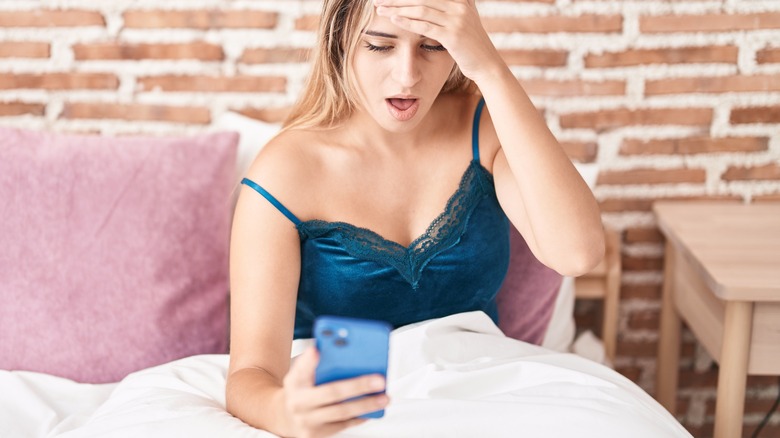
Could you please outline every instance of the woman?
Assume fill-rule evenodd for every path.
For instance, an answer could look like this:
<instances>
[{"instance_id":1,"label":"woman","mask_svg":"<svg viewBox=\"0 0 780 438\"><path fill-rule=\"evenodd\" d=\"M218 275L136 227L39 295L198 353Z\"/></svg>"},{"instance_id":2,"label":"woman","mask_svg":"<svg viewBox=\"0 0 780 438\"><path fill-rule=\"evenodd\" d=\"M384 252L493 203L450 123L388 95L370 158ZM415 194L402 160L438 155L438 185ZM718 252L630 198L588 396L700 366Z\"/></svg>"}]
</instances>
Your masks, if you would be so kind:
<instances>
[{"instance_id":1,"label":"woman","mask_svg":"<svg viewBox=\"0 0 780 438\"><path fill-rule=\"evenodd\" d=\"M227 392L227 410L251 425L285 436L327 436L364 421L355 417L388 405L386 394L347 400L383 389L386 382L375 375L314 387L317 351L311 348L290 365L291 340L310 337L313 318L324 313L383 319L397 326L465 311L482 310L496 319L495 297L508 265L508 219L522 234L538 260L564 275L581 275L596 265L604 253L604 239L598 207L591 193L496 50L481 23L473 0L325 0L311 77L282 132L265 146L247 173L236 209L231 240L231 353Z\"/></svg>"}]
</instances>

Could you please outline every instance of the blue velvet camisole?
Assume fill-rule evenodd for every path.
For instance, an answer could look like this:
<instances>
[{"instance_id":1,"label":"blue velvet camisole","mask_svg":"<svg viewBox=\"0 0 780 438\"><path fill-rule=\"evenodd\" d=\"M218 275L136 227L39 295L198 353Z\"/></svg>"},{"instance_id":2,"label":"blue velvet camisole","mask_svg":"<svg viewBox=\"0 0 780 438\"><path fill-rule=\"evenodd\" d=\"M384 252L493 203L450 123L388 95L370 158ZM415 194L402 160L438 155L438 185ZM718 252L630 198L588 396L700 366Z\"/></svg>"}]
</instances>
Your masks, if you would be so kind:
<instances>
[{"instance_id":1,"label":"blue velvet camisole","mask_svg":"<svg viewBox=\"0 0 780 438\"><path fill-rule=\"evenodd\" d=\"M406 247L385 239L373 231L346 223L317 220L301 221L269 193L251 180L244 178L242 182L257 191L292 221L299 233L301 245L301 270L296 307L294 338L312 338L313 321L319 315L334 315L383 320L395 327L462 312L482 310L497 322L498 316L495 299L508 269L509 257L509 235L508 220L497 201L492 175L479 163L478 128L484 100L480 100L474 115L472 134L473 159L467 166L458 188L448 201L445 209L430 225L425 233Z\"/></svg>"}]
</instances>

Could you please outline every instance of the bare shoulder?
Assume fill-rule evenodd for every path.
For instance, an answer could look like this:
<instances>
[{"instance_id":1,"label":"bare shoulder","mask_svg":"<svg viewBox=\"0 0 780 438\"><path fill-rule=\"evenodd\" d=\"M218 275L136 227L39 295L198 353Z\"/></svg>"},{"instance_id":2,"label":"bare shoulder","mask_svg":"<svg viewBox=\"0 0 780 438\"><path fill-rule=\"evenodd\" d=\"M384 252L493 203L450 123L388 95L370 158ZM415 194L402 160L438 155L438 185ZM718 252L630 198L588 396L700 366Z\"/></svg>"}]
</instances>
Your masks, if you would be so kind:
<instances>
[{"instance_id":1,"label":"bare shoulder","mask_svg":"<svg viewBox=\"0 0 780 438\"><path fill-rule=\"evenodd\" d=\"M500 149L500 145L493 123L488 105L485 105L482 110L479 121L479 143L480 161L487 170L492 172L492 164L496 155ZM449 93L441 95L441 99L442 107L455 111L455 114L450 114L451 120L461 120L471 129L473 120L476 114L476 110L479 102L483 97L480 93Z\"/></svg>"},{"instance_id":2,"label":"bare shoulder","mask_svg":"<svg viewBox=\"0 0 780 438\"><path fill-rule=\"evenodd\" d=\"M316 146L322 142L322 135L316 131L294 129L282 132L266 144L248 169L246 177L259 185L278 200L289 210L297 216L301 215L306 216L305 206L310 205L312 200L317 195L311 190L312 181L316 181L322 168L322 148Z\"/></svg>"}]
</instances>

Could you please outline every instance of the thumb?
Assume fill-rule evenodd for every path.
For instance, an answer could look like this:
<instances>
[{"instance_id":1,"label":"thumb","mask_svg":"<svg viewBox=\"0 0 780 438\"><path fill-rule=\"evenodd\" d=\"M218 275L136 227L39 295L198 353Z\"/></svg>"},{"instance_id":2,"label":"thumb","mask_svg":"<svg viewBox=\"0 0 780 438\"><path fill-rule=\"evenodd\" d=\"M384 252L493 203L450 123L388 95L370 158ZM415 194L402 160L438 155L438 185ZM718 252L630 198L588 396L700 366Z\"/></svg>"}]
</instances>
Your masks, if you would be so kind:
<instances>
[{"instance_id":1,"label":"thumb","mask_svg":"<svg viewBox=\"0 0 780 438\"><path fill-rule=\"evenodd\" d=\"M319 361L319 354L316 347L313 346L308 348L299 356L295 360L290 371L291 382L296 386L304 386L309 387L314 386L315 380L315 371Z\"/></svg>"}]
</instances>

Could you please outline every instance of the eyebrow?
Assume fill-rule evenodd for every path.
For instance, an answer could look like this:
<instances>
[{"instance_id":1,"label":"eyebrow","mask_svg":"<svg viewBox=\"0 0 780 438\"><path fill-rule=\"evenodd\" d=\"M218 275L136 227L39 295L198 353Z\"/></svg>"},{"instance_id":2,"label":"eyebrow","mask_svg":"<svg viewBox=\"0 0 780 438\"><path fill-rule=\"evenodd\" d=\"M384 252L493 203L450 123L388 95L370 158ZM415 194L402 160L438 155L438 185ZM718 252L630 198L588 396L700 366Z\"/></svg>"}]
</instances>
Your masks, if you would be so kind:
<instances>
[{"instance_id":1,"label":"eyebrow","mask_svg":"<svg viewBox=\"0 0 780 438\"><path fill-rule=\"evenodd\" d=\"M367 30L363 32L366 35L385 38L393 39L397 39L400 38L396 35L386 33L377 31ZM420 35L420 39L427 39L427 37L423 35Z\"/></svg>"}]
</instances>

